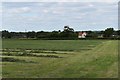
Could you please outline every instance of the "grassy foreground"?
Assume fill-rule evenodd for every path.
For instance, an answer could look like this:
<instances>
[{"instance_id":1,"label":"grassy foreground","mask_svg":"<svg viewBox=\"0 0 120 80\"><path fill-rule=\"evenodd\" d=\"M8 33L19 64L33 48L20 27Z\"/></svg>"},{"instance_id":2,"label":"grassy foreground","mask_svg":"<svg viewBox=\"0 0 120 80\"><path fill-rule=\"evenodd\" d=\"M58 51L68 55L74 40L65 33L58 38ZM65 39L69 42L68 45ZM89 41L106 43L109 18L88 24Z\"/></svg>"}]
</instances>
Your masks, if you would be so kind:
<instances>
[{"instance_id":1,"label":"grassy foreground","mask_svg":"<svg viewBox=\"0 0 120 80\"><path fill-rule=\"evenodd\" d=\"M2 71L3 77L10 78L84 78L82 77L91 78L109 78L118 77L118 41L116 40L70 40L24 40L3 40L3 50L2 57L6 59L7 58L12 60L5 61L2 63L3 73ZM58 56L58 57L54 57L54 56ZM59 58L59 57L61 57L63 58ZM20 56L19 54L20 52ZM13 59L13 63L12 61Z\"/></svg>"}]
</instances>

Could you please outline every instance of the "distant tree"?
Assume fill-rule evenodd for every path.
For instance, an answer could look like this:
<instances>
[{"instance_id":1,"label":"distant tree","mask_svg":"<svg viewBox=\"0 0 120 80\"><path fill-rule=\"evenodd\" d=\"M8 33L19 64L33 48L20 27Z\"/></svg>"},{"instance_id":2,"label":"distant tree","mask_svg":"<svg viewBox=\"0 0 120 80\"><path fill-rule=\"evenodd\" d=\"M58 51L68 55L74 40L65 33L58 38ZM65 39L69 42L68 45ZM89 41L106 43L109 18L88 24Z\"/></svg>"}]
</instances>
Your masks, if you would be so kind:
<instances>
[{"instance_id":1,"label":"distant tree","mask_svg":"<svg viewBox=\"0 0 120 80\"><path fill-rule=\"evenodd\" d=\"M64 32L74 32L74 29L69 27L70 26L64 26Z\"/></svg>"},{"instance_id":2,"label":"distant tree","mask_svg":"<svg viewBox=\"0 0 120 80\"><path fill-rule=\"evenodd\" d=\"M117 34L120 35L120 30L119 31L118 29Z\"/></svg>"},{"instance_id":3,"label":"distant tree","mask_svg":"<svg viewBox=\"0 0 120 80\"><path fill-rule=\"evenodd\" d=\"M2 31L0 31L0 38L2 38Z\"/></svg>"},{"instance_id":4,"label":"distant tree","mask_svg":"<svg viewBox=\"0 0 120 80\"><path fill-rule=\"evenodd\" d=\"M99 34L104 34L104 31L99 31Z\"/></svg>"},{"instance_id":5,"label":"distant tree","mask_svg":"<svg viewBox=\"0 0 120 80\"><path fill-rule=\"evenodd\" d=\"M108 28L106 29L105 29L104 33L104 37L111 37L112 33L113 35L114 29L115 28Z\"/></svg>"},{"instance_id":6,"label":"distant tree","mask_svg":"<svg viewBox=\"0 0 120 80\"><path fill-rule=\"evenodd\" d=\"M59 36L59 31L52 31L50 34L50 38L58 38Z\"/></svg>"},{"instance_id":7,"label":"distant tree","mask_svg":"<svg viewBox=\"0 0 120 80\"><path fill-rule=\"evenodd\" d=\"M98 32L94 31L86 31L87 33L86 38L97 38L98 36Z\"/></svg>"},{"instance_id":8,"label":"distant tree","mask_svg":"<svg viewBox=\"0 0 120 80\"><path fill-rule=\"evenodd\" d=\"M70 38L74 36L74 29L69 27L70 26L64 26L64 31L60 33L60 36L66 38Z\"/></svg>"},{"instance_id":9,"label":"distant tree","mask_svg":"<svg viewBox=\"0 0 120 80\"><path fill-rule=\"evenodd\" d=\"M27 34L27 38L35 38L36 36L36 32L34 31L29 32Z\"/></svg>"},{"instance_id":10,"label":"distant tree","mask_svg":"<svg viewBox=\"0 0 120 80\"><path fill-rule=\"evenodd\" d=\"M88 33L86 34L90 34L94 32L91 31L84 31Z\"/></svg>"},{"instance_id":11,"label":"distant tree","mask_svg":"<svg viewBox=\"0 0 120 80\"><path fill-rule=\"evenodd\" d=\"M13 32L10 33L12 38L14 38L15 37L17 33Z\"/></svg>"},{"instance_id":12,"label":"distant tree","mask_svg":"<svg viewBox=\"0 0 120 80\"><path fill-rule=\"evenodd\" d=\"M43 38L49 38L50 36L50 32L49 32L40 31L36 33L36 38L40 38L38 39Z\"/></svg>"},{"instance_id":13,"label":"distant tree","mask_svg":"<svg viewBox=\"0 0 120 80\"><path fill-rule=\"evenodd\" d=\"M58 30L58 33L61 33L61 30Z\"/></svg>"},{"instance_id":14,"label":"distant tree","mask_svg":"<svg viewBox=\"0 0 120 80\"><path fill-rule=\"evenodd\" d=\"M11 38L11 34L7 31L6 30L2 31L2 38Z\"/></svg>"},{"instance_id":15,"label":"distant tree","mask_svg":"<svg viewBox=\"0 0 120 80\"><path fill-rule=\"evenodd\" d=\"M92 34L92 38L98 38L98 33L97 32L93 32Z\"/></svg>"}]
</instances>

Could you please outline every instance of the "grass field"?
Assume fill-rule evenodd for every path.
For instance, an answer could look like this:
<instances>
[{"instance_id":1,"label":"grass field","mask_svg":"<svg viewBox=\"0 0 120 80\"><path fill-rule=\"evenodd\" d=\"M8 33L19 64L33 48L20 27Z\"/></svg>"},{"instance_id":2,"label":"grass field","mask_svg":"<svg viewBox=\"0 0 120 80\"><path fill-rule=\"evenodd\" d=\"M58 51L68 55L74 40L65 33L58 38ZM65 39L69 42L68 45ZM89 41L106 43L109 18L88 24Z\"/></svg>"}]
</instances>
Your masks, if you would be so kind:
<instances>
[{"instance_id":1,"label":"grass field","mask_svg":"<svg viewBox=\"0 0 120 80\"><path fill-rule=\"evenodd\" d=\"M29 40L7 39L3 39L3 47L2 57L3 61L2 66L3 73L2 71L2 76L6 78L85 78L83 77L90 78L111 78L118 77L118 41L116 40Z\"/></svg>"}]
</instances>

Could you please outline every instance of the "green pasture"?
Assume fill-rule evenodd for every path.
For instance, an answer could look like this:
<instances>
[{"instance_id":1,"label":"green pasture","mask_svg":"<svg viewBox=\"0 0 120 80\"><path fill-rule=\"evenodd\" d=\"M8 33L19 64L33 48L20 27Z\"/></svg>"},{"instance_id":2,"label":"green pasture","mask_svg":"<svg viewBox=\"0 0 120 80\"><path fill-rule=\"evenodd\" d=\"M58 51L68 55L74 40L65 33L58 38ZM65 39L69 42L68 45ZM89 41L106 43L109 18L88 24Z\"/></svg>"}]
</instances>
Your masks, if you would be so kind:
<instances>
[{"instance_id":1,"label":"green pasture","mask_svg":"<svg viewBox=\"0 0 120 80\"><path fill-rule=\"evenodd\" d=\"M64 51L69 50L67 51L72 50L78 50L86 48L90 49L88 48L94 47L99 44L103 42L104 41L97 40L99 41L93 40L88 41L90 40L13 40L15 39L10 40L12 39L6 40L7 39L3 40L3 48L15 48L30 49L38 49L53 50L63 50Z\"/></svg>"},{"instance_id":2,"label":"green pasture","mask_svg":"<svg viewBox=\"0 0 120 80\"><path fill-rule=\"evenodd\" d=\"M2 66L2 76L6 78L117 78L118 76L118 41L116 40L28 40L10 39L3 39L2 44L3 49L1 54L2 54L3 61Z\"/></svg>"}]
</instances>

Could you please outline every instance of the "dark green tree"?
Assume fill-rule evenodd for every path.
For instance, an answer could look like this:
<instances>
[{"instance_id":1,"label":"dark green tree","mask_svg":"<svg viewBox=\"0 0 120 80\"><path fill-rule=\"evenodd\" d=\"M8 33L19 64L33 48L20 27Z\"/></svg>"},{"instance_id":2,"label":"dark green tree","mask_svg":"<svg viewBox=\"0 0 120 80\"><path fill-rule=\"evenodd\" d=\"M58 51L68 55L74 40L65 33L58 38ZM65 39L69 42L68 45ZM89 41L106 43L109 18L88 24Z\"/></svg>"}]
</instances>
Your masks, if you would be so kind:
<instances>
[{"instance_id":1,"label":"dark green tree","mask_svg":"<svg viewBox=\"0 0 120 80\"><path fill-rule=\"evenodd\" d=\"M27 38L35 38L36 36L36 32L34 31L29 32L27 34Z\"/></svg>"},{"instance_id":2,"label":"dark green tree","mask_svg":"<svg viewBox=\"0 0 120 80\"><path fill-rule=\"evenodd\" d=\"M11 34L7 31L6 30L2 31L2 38L11 38Z\"/></svg>"},{"instance_id":3,"label":"dark green tree","mask_svg":"<svg viewBox=\"0 0 120 80\"><path fill-rule=\"evenodd\" d=\"M74 32L74 29L69 27L70 26L64 26L64 32Z\"/></svg>"},{"instance_id":4,"label":"dark green tree","mask_svg":"<svg viewBox=\"0 0 120 80\"><path fill-rule=\"evenodd\" d=\"M106 29L105 29L104 33L104 37L108 37L107 38L109 37L109 39L112 35L114 31L114 28L108 28Z\"/></svg>"},{"instance_id":5,"label":"dark green tree","mask_svg":"<svg viewBox=\"0 0 120 80\"><path fill-rule=\"evenodd\" d=\"M59 38L59 31L52 31L50 34L49 38L54 39L55 39Z\"/></svg>"},{"instance_id":6,"label":"dark green tree","mask_svg":"<svg viewBox=\"0 0 120 80\"><path fill-rule=\"evenodd\" d=\"M70 26L64 26L64 30L65 31L61 32L61 37L68 38L73 37L74 31L74 29L69 27Z\"/></svg>"},{"instance_id":7,"label":"dark green tree","mask_svg":"<svg viewBox=\"0 0 120 80\"><path fill-rule=\"evenodd\" d=\"M120 37L120 30L118 30L117 33Z\"/></svg>"}]
</instances>

